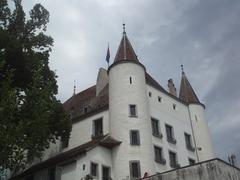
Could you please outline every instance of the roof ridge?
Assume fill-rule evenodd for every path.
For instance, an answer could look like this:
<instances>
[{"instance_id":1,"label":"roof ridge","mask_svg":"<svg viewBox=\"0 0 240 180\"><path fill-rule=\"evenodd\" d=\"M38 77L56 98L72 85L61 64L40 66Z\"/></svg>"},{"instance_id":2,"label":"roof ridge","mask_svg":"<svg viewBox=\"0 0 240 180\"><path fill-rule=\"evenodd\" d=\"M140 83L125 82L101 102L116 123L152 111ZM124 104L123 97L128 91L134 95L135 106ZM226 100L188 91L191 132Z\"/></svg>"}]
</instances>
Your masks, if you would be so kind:
<instances>
[{"instance_id":1,"label":"roof ridge","mask_svg":"<svg viewBox=\"0 0 240 180\"><path fill-rule=\"evenodd\" d=\"M81 91L76 94L75 93L72 97L71 95L71 98L67 99L63 104L66 104L73 99L73 98L82 94L85 92L86 92L95 87L97 86L95 85L93 85Z\"/></svg>"}]
</instances>

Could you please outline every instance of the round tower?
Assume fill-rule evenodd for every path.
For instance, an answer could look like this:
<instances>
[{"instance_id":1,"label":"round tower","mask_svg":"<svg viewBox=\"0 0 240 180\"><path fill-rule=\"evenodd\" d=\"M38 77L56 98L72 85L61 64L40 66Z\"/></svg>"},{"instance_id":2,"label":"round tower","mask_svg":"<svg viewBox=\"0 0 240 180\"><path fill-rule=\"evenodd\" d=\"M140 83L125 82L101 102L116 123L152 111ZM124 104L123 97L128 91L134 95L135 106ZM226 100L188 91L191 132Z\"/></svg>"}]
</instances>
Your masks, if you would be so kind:
<instances>
[{"instance_id":1,"label":"round tower","mask_svg":"<svg viewBox=\"0 0 240 180\"><path fill-rule=\"evenodd\" d=\"M184 71L183 70L183 65L182 68L182 77L179 96L180 99L188 104L188 108L191 127L192 128L193 138L194 144L196 148L196 153L198 160L198 161L202 161L214 158L214 153L210 134L208 126L207 120L205 117L205 107L199 100L187 78Z\"/></svg>"},{"instance_id":2,"label":"round tower","mask_svg":"<svg viewBox=\"0 0 240 180\"><path fill-rule=\"evenodd\" d=\"M205 117L205 111L204 106L199 104L195 104L191 103L190 105L189 103L189 109L192 125L193 130L196 144L196 150L198 157L199 161L203 161L211 159L215 157L214 154L211 138L209 131L208 125L207 121Z\"/></svg>"},{"instance_id":3,"label":"round tower","mask_svg":"<svg viewBox=\"0 0 240 180\"><path fill-rule=\"evenodd\" d=\"M114 179L124 179L132 174L131 170L133 165L139 172L142 177L145 172L151 174L155 173L153 164L154 160L153 154L154 154L151 137L151 132L149 108L147 99L147 95L145 75L145 67L139 62L135 53L128 39L124 28L123 36L121 41L113 64L109 68L109 107L110 129L110 133L112 137L122 142L121 144L113 149L112 159L113 158Z\"/></svg>"}]
</instances>

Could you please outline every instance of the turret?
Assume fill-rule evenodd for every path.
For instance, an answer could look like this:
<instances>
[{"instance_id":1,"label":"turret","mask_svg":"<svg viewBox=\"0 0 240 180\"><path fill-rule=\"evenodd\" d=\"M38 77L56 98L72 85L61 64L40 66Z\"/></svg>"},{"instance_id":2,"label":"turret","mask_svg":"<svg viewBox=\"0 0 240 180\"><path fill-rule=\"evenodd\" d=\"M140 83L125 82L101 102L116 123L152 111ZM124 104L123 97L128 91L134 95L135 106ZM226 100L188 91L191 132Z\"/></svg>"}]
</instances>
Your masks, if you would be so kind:
<instances>
[{"instance_id":1,"label":"turret","mask_svg":"<svg viewBox=\"0 0 240 180\"><path fill-rule=\"evenodd\" d=\"M207 122L205 115L205 106L199 100L190 83L189 82L185 73L182 65L182 76L180 88L179 99L180 99L188 105L189 116L192 129L194 143L196 148L196 153L198 160L198 161L202 161L214 158L214 154L211 139Z\"/></svg>"},{"instance_id":2,"label":"turret","mask_svg":"<svg viewBox=\"0 0 240 180\"><path fill-rule=\"evenodd\" d=\"M110 129L110 133L112 137L122 142L119 146L114 148L112 153L114 173L114 179L124 179L131 174L130 172L131 166L138 168L141 173L141 177L146 172L153 174L154 167L153 164L154 160L152 143L151 138L151 129L149 121L150 118L149 109L147 98L146 82L145 77L145 68L139 61L133 49L125 31L125 24L123 34L123 35L113 64L108 68L109 75L109 107Z\"/></svg>"}]
</instances>

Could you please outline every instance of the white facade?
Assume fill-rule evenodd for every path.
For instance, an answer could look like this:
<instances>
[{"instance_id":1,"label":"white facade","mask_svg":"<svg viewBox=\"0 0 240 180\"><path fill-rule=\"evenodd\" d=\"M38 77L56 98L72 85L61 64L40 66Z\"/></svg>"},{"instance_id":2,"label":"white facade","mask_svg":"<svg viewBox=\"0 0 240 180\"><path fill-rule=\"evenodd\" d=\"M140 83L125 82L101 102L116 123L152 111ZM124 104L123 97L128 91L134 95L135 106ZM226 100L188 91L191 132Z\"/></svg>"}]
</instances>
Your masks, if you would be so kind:
<instances>
[{"instance_id":1,"label":"white facade","mask_svg":"<svg viewBox=\"0 0 240 180\"><path fill-rule=\"evenodd\" d=\"M176 158L175 166L186 166L190 164L189 159L196 162L202 161L214 158L214 153L212 147L207 121L204 115L204 109L203 104L185 103L178 98L153 86L146 81L146 72L145 67L136 61L130 60L125 60L120 62L116 62L111 65L108 71L101 69L97 79L96 96L100 96L102 91L108 89L109 102L108 107L93 114L86 116L80 116L79 119L74 121L69 141L68 147L62 149L59 141L51 146L44 154L43 161L48 159L71 151L77 148L84 149L78 154L72 155L66 159L59 161L54 165L56 169L55 174L55 179L60 180L65 180L69 179L73 180L86 179L87 176L92 173L91 166L91 162L96 165L94 170L98 173L93 179L103 179L103 168L108 167L110 178L116 180L131 179L133 172L131 163L136 161L139 165L139 177L143 177L146 172L150 175L170 170L174 168L172 163L170 163L170 155L174 154ZM89 142L93 142L98 141L93 138L94 130L94 122L98 119L102 119L102 126L100 126L103 137L112 137L114 142L109 144L109 141L102 143L100 141L93 145L87 146ZM49 174L47 168L34 172L34 179L45 179ZM139 132L138 136L139 144L133 144L131 139L132 135L129 133L133 130ZM126 49L128 41L126 34L122 41L124 53L131 48L130 43ZM153 129L152 121L157 122L160 133L157 137ZM156 149L161 150L161 161L157 160ZM135 106L135 115L131 115L130 105ZM192 147L187 146L186 135L190 138L190 144ZM94 100L90 100L90 105L94 104Z\"/></svg>"},{"instance_id":2,"label":"white facade","mask_svg":"<svg viewBox=\"0 0 240 180\"><path fill-rule=\"evenodd\" d=\"M185 136L184 138L184 133L189 133L193 138L192 134L189 116L187 106L179 102L156 89L148 85L148 92L152 92L152 97L148 97L150 107L150 111L151 117L155 118L159 120L160 124L161 131L163 135L162 139L152 136L152 140L153 144L157 145L163 148L164 155L167 160L169 159L168 150L173 151L177 153L179 163L182 167L189 164L188 157L197 161L196 152L189 151L186 147ZM166 135L166 131L165 124L171 125L174 130L174 135L176 139L177 143L175 145L167 142ZM155 163L157 170L155 171L162 172L171 169L169 163L166 163L166 165L160 165L157 163ZM174 111L173 107L174 103L176 105L176 109ZM161 98L161 102L157 101L159 96Z\"/></svg>"},{"instance_id":3,"label":"white facade","mask_svg":"<svg viewBox=\"0 0 240 180\"><path fill-rule=\"evenodd\" d=\"M177 153L177 160L180 166L184 166L189 165L189 158L197 162L214 158L207 122L204 115L204 109L202 105L193 104L187 105L176 99L147 84L145 80L145 69L139 64L128 62L130 63L121 63L112 68L109 72L109 109L75 122L73 125L68 147L62 150L64 152L90 141L93 133L93 121L102 117L103 123L103 134L108 134L112 137L122 142L120 145L110 149L104 147L98 146L88 151L84 156L76 157L74 162L65 165L61 165L60 175L55 176L62 180L69 179L84 179L90 172L90 162L98 163L98 177L95 179L101 179L102 175L102 166L106 166L110 168L111 178L117 180L130 179L130 171L129 162L137 160L140 164L141 176L146 172L153 174L166 171L172 169L169 162L169 151ZM130 130L139 130L140 136L140 145L136 146L130 144ZM151 117L159 121L159 129L162 135L161 139L152 135ZM163 157L166 161L166 164L162 164L155 161L154 146L162 148ZM173 127L174 136L176 140L176 145L167 141L165 124ZM49 149L45 154L46 159L62 151L59 142ZM186 148L186 143L184 133L191 135L192 143L196 150L191 151ZM137 108L137 116L133 117L129 116L129 105L135 104ZM40 171L38 177L47 175L46 171ZM83 170L83 165L86 168Z\"/></svg>"}]
</instances>

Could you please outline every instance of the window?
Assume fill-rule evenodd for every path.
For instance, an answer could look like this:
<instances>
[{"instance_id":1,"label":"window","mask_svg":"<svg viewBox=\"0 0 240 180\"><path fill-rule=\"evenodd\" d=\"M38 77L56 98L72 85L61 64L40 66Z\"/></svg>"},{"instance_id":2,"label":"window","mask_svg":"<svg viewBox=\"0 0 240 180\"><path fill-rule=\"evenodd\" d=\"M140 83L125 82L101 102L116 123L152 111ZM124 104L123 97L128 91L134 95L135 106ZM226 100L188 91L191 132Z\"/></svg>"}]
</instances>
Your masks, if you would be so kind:
<instances>
[{"instance_id":1,"label":"window","mask_svg":"<svg viewBox=\"0 0 240 180\"><path fill-rule=\"evenodd\" d=\"M98 164L96 163L91 162L90 169L90 174L95 177L98 177Z\"/></svg>"},{"instance_id":2,"label":"window","mask_svg":"<svg viewBox=\"0 0 240 180\"><path fill-rule=\"evenodd\" d=\"M103 135L103 127L102 118L98 119L93 121L93 135L91 136L95 137L98 136L96 137L101 136Z\"/></svg>"},{"instance_id":3,"label":"window","mask_svg":"<svg viewBox=\"0 0 240 180\"><path fill-rule=\"evenodd\" d=\"M55 167L48 169L48 176L47 180L55 180L55 171L56 171Z\"/></svg>"},{"instance_id":4,"label":"window","mask_svg":"<svg viewBox=\"0 0 240 180\"><path fill-rule=\"evenodd\" d=\"M129 163L130 167L130 177L133 178L140 178L141 176L140 166L140 162L138 161L130 161L130 165Z\"/></svg>"},{"instance_id":5,"label":"window","mask_svg":"<svg viewBox=\"0 0 240 180\"><path fill-rule=\"evenodd\" d=\"M173 144L176 144L176 139L174 137L173 127L171 126L166 124L165 126L166 128L167 141Z\"/></svg>"},{"instance_id":6,"label":"window","mask_svg":"<svg viewBox=\"0 0 240 180\"><path fill-rule=\"evenodd\" d=\"M73 108L72 106L69 113L70 119L72 119L75 115L74 106Z\"/></svg>"},{"instance_id":7,"label":"window","mask_svg":"<svg viewBox=\"0 0 240 180\"><path fill-rule=\"evenodd\" d=\"M130 144L133 145L140 145L140 138L139 131L137 130L131 130L130 133Z\"/></svg>"},{"instance_id":8,"label":"window","mask_svg":"<svg viewBox=\"0 0 240 180\"><path fill-rule=\"evenodd\" d=\"M132 84L132 77L129 78L130 84Z\"/></svg>"},{"instance_id":9,"label":"window","mask_svg":"<svg viewBox=\"0 0 240 180\"><path fill-rule=\"evenodd\" d=\"M162 138L162 134L160 133L159 126L159 120L152 118L151 118L152 132L153 135L157 137Z\"/></svg>"},{"instance_id":10,"label":"window","mask_svg":"<svg viewBox=\"0 0 240 180\"><path fill-rule=\"evenodd\" d=\"M149 91L149 97L153 96L152 95L151 91L150 93Z\"/></svg>"},{"instance_id":11,"label":"window","mask_svg":"<svg viewBox=\"0 0 240 180\"><path fill-rule=\"evenodd\" d=\"M159 95L158 97L158 102L161 102L162 100L162 99Z\"/></svg>"},{"instance_id":12,"label":"window","mask_svg":"<svg viewBox=\"0 0 240 180\"><path fill-rule=\"evenodd\" d=\"M177 154L175 152L169 151L169 155L170 165L172 168L176 168L180 167L180 166L177 161Z\"/></svg>"},{"instance_id":13,"label":"window","mask_svg":"<svg viewBox=\"0 0 240 180\"><path fill-rule=\"evenodd\" d=\"M111 177L110 172L110 168L105 166L102 166L102 180L110 180Z\"/></svg>"},{"instance_id":14,"label":"window","mask_svg":"<svg viewBox=\"0 0 240 180\"><path fill-rule=\"evenodd\" d=\"M176 110L176 104L173 104L173 109Z\"/></svg>"},{"instance_id":15,"label":"window","mask_svg":"<svg viewBox=\"0 0 240 180\"><path fill-rule=\"evenodd\" d=\"M191 135L187 133L184 133L185 136L186 148L191 151L194 151L195 149L192 144Z\"/></svg>"},{"instance_id":16,"label":"window","mask_svg":"<svg viewBox=\"0 0 240 180\"><path fill-rule=\"evenodd\" d=\"M135 117L137 116L136 107L137 106L132 104L130 105L129 106L129 112L130 116Z\"/></svg>"},{"instance_id":17,"label":"window","mask_svg":"<svg viewBox=\"0 0 240 180\"><path fill-rule=\"evenodd\" d=\"M155 160L156 162L162 164L166 164L166 161L163 157L163 152L162 148L158 147L159 146L154 146Z\"/></svg>"},{"instance_id":18,"label":"window","mask_svg":"<svg viewBox=\"0 0 240 180\"><path fill-rule=\"evenodd\" d=\"M69 138L61 138L61 148L63 149L68 147L69 143Z\"/></svg>"},{"instance_id":19,"label":"window","mask_svg":"<svg viewBox=\"0 0 240 180\"><path fill-rule=\"evenodd\" d=\"M190 158L188 159L189 161L189 165L194 165L195 164L195 160Z\"/></svg>"},{"instance_id":20,"label":"window","mask_svg":"<svg viewBox=\"0 0 240 180\"><path fill-rule=\"evenodd\" d=\"M88 108L86 107L84 107L84 113L85 115L88 111Z\"/></svg>"},{"instance_id":21,"label":"window","mask_svg":"<svg viewBox=\"0 0 240 180\"><path fill-rule=\"evenodd\" d=\"M27 180L34 180L34 175L29 175L31 176L28 176L24 179Z\"/></svg>"}]
</instances>

